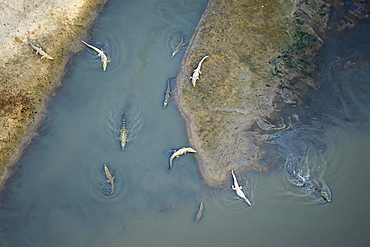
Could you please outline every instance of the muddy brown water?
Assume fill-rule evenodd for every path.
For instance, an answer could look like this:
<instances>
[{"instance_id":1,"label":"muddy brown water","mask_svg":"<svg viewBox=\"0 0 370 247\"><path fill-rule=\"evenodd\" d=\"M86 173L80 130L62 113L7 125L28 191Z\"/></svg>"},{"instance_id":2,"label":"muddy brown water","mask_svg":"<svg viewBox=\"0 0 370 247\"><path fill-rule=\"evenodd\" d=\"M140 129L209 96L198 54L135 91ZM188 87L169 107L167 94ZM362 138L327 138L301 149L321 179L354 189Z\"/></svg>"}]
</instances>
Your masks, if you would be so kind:
<instances>
[{"instance_id":1,"label":"muddy brown water","mask_svg":"<svg viewBox=\"0 0 370 247\"><path fill-rule=\"evenodd\" d=\"M236 174L253 204L251 208L236 198L230 188L211 189L204 185L198 172L194 157L190 154L175 160L173 170L168 172L168 162L172 149L188 145L184 124L172 100L165 110L162 105L167 78L177 75L184 49L171 59L172 50L182 35L188 42L206 5L206 1L190 0L145 0L141 1L110 1L95 22L88 42L105 50L111 60L106 72L102 72L100 60L92 50L84 49L72 57L68 71L50 107L45 121L39 129L38 134L19 161L19 169L9 181L1 198L0 225L0 246L255 246L367 246L370 221L369 206L370 146L370 66L369 27L366 23L347 33L330 38L323 51L323 62L317 77L326 83L304 102L311 107L300 115L307 116L297 128L278 133L265 145L270 154L269 163L280 162L271 174ZM316 194L295 185L284 168L284 163L293 162L301 174L320 181L331 189L332 203L326 203ZM127 121L128 139L126 149L122 152L118 139L123 114ZM115 192L108 196L110 186L105 179L103 168L104 163L108 165L115 179ZM204 216L198 223L193 222L200 201L204 202Z\"/></svg>"}]
</instances>

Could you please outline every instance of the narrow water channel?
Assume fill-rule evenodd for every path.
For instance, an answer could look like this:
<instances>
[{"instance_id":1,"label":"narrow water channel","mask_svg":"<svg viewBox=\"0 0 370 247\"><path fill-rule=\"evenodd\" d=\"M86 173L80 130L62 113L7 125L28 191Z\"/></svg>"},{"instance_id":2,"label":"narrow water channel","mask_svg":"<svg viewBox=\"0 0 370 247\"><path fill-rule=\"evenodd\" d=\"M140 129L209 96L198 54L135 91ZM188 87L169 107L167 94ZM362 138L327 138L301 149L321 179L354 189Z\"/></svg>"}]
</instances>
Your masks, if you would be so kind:
<instances>
[{"instance_id":1,"label":"narrow water channel","mask_svg":"<svg viewBox=\"0 0 370 247\"><path fill-rule=\"evenodd\" d=\"M19 161L19 169L7 184L0 203L0 247L37 246L253 246L367 246L370 221L368 192L370 171L369 153L370 149L370 88L368 79L370 75L369 46L362 47L357 56L342 54L349 61L362 61L361 66L354 66L343 72L336 71L338 63L334 61L333 50L328 48L327 69L321 73L328 86L319 92L322 98L327 97L325 117L320 130L325 133L325 148L306 157L321 165L318 169L319 176L330 188L333 194L332 203L322 203L293 188L287 181L285 171L279 169L267 175L251 174L237 174L242 184L251 196L254 205L250 208L242 200L237 200L230 188L218 189L208 188L201 179L194 157L190 154L175 160L173 169L169 173L169 157L173 149L189 145L182 120L172 100L164 110L163 99L167 79L178 74L184 48L171 59L171 52L182 37L188 42L207 4L207 0L111 0L96 20L86 41L104 50L110 59L106 72L102 71L101 62L94 52L86 47L72 57L67 71L48 111L46 118L38 133ZM119 139L123 115L126 120L128 140L125 150L121 150ZM115 192L109 196L110 185L106 180L103 168L106 163L115 178ZM200 201L205 205L203 218L197 223L193 222ZM356 85L362 89L351 91ZM362 39L369 41L368 35ZM338 100L343 103L337 107Z\"/></svg>"}]
</instances>

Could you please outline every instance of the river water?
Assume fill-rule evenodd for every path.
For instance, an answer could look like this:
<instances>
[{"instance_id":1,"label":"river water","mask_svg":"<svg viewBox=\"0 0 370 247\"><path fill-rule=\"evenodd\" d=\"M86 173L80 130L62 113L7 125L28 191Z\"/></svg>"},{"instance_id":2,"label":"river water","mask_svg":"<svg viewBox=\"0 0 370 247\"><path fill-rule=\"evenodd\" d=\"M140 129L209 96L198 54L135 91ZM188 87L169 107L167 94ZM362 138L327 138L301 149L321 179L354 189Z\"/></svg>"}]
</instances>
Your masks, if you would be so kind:
<instances>
[{"instance_id":1,"label":"river water","mask_svg":"<svg viewBox=\"0 0 370 247\"><path fill-rule=\"evenodd\" d=\"M320 78L326 82L324 87L317 91L316 100L307 101L313 110L310 123L279 134L277 143L284 150L276 160L300 156L310 174L327 185L332 196L332 203L327 203L290 182L285 169L277 169L267 175L255 174L237 174L253 204L250 208L242 201L236 199L230 188L212 189L203 184L194 157L190 154L175 160L173 170L168 172L168 160L172 150L188 145L183 121L172 100L165 110L162 103L167 79L178 74L184 49L171 59L172 50L182 36L188 42L207 4L206 0L152 0L128 1L111 0L95 22L88 42L105 50L111 60L106 72L102 71L100 60L92 50L85 48L73 56L67 71L48 111L46 118L38 133L19 161L19 169L7 184L1 199L0 224L0 246L248 246L367 246L369 239L370 216L368 209L370 198L368 193L370 170L369 154L370 150L370 65L369 28L366 24L346 35L347 42L342 36L330 39L325 49ZM128 140L125 150L120 150L119 135L123 115L126 120ZM115 191L109 196L110 185L106 180L103 168L106 163L115 178ZM205 205L203 218L197 223L193 222L200 201ZM295 152L293 146L299 142L305 147L303 153Z\"/></svg>"}]
</instances>

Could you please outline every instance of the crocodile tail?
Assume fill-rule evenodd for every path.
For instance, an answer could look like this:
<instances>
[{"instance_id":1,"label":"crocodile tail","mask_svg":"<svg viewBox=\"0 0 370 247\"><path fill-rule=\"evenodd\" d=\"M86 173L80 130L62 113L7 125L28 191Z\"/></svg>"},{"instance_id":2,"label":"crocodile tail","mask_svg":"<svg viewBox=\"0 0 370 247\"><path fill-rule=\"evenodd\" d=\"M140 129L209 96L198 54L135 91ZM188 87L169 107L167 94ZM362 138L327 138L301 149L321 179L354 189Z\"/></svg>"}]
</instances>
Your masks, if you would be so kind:
<instances>
[{"instance_id":1,"label":"crocodile tail","mask_svg":"<svg viewBox=\"0 0 370 247\"><path fill-rule=\"evenodd\" d=\"M169 165L170 163L169 170L173 169L172 168L173 164L173 157L171 157L170 160Z\"/></svg>"},{"instance_id":2,"label":"crocodile tail","mask_svg":"<svg viewBox=\"0 0 370 247\"><path fill-rule=\"evenodd\" d=\"M126 124L126 120L124 115L122 115L122 125L121 132L127 132Z\"/></svg>"}]
</instances>

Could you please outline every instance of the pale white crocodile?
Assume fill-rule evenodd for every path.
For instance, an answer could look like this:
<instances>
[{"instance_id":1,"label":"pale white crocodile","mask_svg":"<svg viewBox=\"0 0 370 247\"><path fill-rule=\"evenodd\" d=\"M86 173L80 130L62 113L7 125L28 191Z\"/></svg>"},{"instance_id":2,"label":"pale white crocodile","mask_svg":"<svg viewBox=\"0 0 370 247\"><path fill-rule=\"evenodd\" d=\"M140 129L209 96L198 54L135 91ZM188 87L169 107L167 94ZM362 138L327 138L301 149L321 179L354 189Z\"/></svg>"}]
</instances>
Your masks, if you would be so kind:
<instances>
[{"instance_id":1,"label":"pale white crocodile","mask_svg":"<svg viewBox=\"0 0 370 247\"><path fill-rule=\"evenodd\" d=\"M49 55L44 51L42 50L43 49L34 45L28 40L28 42L33 49L36 50L36 54L40 54L41 55L41 59L46 58L51 60L55 59Z\"/></svg>"},{"instance_id":2,"label":"pale white crocodile","mask_svg":"<svg viewBox=\"0 0 370 247\"><path fill-rule=\"evenodd\" d=\"M104 50L101 50L89 44L82 40L81 40L85 45L94 50L97 52L99 57L100 57L102 63L103 69L103 71L107 71L106 70L107 65L110 61L107 57L103 51Z\"/></svg>"},{"instance_id":3,"label":"pale white crocodile","mask_svg":"<svg viewBox=\"0 0 370 247\"><path fill-rule=\"evenodd\" d=\"M243 191L242 190L242 186L239 186L235 175L233 171L234 170L231 170L232 178L233 176L234 185L231 185L232 189L236 191L236 193L239 197L244 199L246 203L250 205L251 206L252 204L251 203L245 195Z\"/></svg>"},{"instance_id":4,"label":"pale white crocodile","mask_svg":"<svg viewBox=\"0 0 370 247\"><path fill-rule=\"evenodd\" d=\"M201 70L201 66L204 60L210 56L207 55L203 57L198 64L197 68L193 71L193 75L189 78L192 79L192 82L194 88L198 79L199 81L199 76L201 73L200 68Z\"/></svg>"},{"instance_id":5,"label":"pale white crocodile","mask_svg":"<svg viewBox=\"0 0 370 247\"><path fill-rule=\"evenodd\" d=\"M180 156L189 152L192 153L197 153L197 151L191 148L186 148L184 147L180 149L176 151L176 149L170 158L170 166L169 168L171 171L172 167L172 163L174 158L178 158Z\"/></svg>"}]
</instances>

